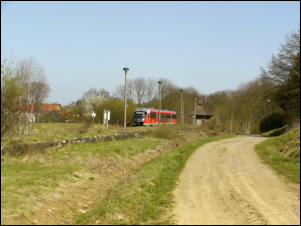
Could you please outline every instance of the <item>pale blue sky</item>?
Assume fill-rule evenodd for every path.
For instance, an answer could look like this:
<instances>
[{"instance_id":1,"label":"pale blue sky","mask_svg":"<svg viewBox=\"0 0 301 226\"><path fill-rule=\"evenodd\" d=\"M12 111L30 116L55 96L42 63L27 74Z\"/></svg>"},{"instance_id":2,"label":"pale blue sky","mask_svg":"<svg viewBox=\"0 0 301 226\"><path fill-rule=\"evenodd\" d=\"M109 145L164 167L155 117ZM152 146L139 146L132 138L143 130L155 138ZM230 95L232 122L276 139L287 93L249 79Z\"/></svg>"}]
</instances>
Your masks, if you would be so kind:
<instances>
[{"instance_id":1,"label":"pale blue sky","mask_svg":"<svg viewBox=\"0 0 301 226\"><path fill-rule=\"evenodd\" d=\"M32 56L45 68L52 91L48 102L56 102L66 105L79 99L90 87L103 88L113 94L118 84L124 84L124 67L129 67L128 78L143 76L156 78L163 77L170 78L177 85L184 88L192 86L199 90L203 95L223 90L234 89L242 82L254 80L260 73L260 67L265 67L272 54L278 54L279 44L285 44L285 35L300 27L300 1L288 2L181 2L86 2L1 2L1 57L12 55L18 59L22 59Z\"/></svg>"}]
</instances>

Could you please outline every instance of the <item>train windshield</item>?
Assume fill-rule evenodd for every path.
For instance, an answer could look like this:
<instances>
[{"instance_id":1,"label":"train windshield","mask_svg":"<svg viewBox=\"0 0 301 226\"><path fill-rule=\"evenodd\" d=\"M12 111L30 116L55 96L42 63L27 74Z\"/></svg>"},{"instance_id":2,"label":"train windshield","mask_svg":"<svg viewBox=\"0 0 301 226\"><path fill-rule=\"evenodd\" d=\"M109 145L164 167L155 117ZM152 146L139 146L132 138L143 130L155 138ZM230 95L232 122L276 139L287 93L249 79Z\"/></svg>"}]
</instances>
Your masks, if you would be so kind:
<instances>
[{"instance_id":1,"label":"train windshield","mask_svg":"<svg viewBox=\"0 0 301 226\"><path fill-rule=\"evenodd\" d=\"M146 112L140 111L138 111L134 113L134 116L137 117L142 117L146 116Z\"/></svg>"}]
</instances>

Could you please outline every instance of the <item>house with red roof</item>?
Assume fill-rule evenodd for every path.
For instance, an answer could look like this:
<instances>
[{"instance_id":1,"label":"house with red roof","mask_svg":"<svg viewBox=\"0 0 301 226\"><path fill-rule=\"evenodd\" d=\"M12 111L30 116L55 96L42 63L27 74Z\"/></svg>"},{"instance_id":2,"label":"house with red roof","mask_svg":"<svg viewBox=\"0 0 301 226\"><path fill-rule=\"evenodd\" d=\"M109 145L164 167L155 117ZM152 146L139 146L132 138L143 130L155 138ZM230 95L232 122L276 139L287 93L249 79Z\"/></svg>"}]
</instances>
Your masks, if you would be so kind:
<instances>
[{"instance_id":1,"label":"house with red roof","mask_svg":"<svg viewBox=\"0 0 301 226\"><path fill-rule=\"evenodd\" d=\"M38 121L36 122L64 122L67 120L69 120L70 122L71 117L70 113L66 111L62 111L61 108L61 104L43 104L36 106L30 105L22 107L26 110L31 111L33 112L31 114L32 122Z\"/></svg>"}]
</instances>

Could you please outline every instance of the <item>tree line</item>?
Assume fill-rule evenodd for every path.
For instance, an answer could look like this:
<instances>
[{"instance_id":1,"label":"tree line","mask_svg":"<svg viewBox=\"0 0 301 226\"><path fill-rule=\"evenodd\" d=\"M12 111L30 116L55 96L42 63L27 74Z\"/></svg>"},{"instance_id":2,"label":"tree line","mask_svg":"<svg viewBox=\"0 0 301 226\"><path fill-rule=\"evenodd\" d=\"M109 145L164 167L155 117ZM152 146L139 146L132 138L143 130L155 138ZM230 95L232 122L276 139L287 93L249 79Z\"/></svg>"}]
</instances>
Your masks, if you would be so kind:
<instances>
[{"instance_id":1,"label":"tree line","mask_svg":"<svg viewBox=\"0 0 301 226\"><path fill-rule=\"evenodd\" d=\"M161 88L161 109L166 109L180 112L181 98L180 88L183 90L184 116L186 118L185 122L188 123L191 121L189 114L193 111L195 102L194 95L197 95L197 100L203 96L198 90L193 87L186 87L188 88L179 87L168 78L157 78L159 79L140 77L128 79L127 84L127 124L131 122L133 117L133 113L136 108L159 108L159 86L158 81L162 81ZM124 106L125 84L119 84L111 96L109 92L102 88L98 89L94 87L83 93L82 97L75 101L73 101L63 109L68 111L76 121L92 121L92 112L96 113L95 121L102 123L103 113L104 110L110 110L111 114L111 123L115 123L120 122L121 126L124 119Z\"/></svg>"},{"instance_id":2,"label":"tree line","mask_svg":"<svg viewBox=\"0 0 301 226\"><path fill-rule=\"evenodd\" d=\"M280 44L279 53L276 55L272 54L272 58L267 64L267 69L261 68L261 72L258 78L253 81L241 84L236 90L230 91L224 91L213 93L208 96L208 105L215 116L214 123L221 131L240 134L258 133L265 132L272 129L278 128L296 121L300 122L300 27L297 32L293 31L285 37L285 44Z\"/></svg>"},{"instance_id":3,"label":"tree line","mask_svg":"<svg viewBox=\"0 0 301 226\"><path fill-rule=\"evenodd\" d=\"M240 134L259 133L290 123L295 120L300 120L300 29L286 35L285 44L280 44L280 49L277 55L272 54L272 59L268 62L266 70L261 67L261 73L255 80L240 84L236 90L230 90L220 91L207 95L202 94L199 87L183 87L176 85L170 78L146 78L142 76L128 79L127 84L127 122L131 122L134 110L141 107L159 108L159 86L158 81L162 81L161 88L161 109L177 111L179 120L181 109L181 88L182 92L184 124L192 124L190 113L194 111L195 105L195 94L197 102L201 99L208 107L214 116L210 124L211 128L224 132ZM1 134L12 126L20 125L20 132L29 130L28 122L29 115L19 113L18 105L39 105L48 97L50 89L44 69L31 58L19 62L14 68L11 61L1 59ZM93 87L83 93L82 97L63 107L62 111L76 122L92 122L92 112L96 113L95 121L102 124L103 110L111 110L111 123L116 123L124 120L124 100L125 86L122 82L116 88L113 94L102 88ZM5 123L2 128L2 123L6 121L10 123Z\"/></svg>"},{"instance_id":4,"label":"tree line","mask_svg":"<svg viewBox=\"0 0 301 226\"><path fill-rule=\"evenodd\" d=\"M296 32L294 31L285 37L285 44L280 44L280 52L276 55L272 54L272 58L267 65L267 70L261 68L261 73L255 80L239 84L236 90L219 91L205 96L200 92L198 87L181 87L176 85L168 78L150 78L140 77L128 79L127 92L128 107L127 114L127 121L132 121L134 108L145 107L159 108L159 88L158 81L163 81L161 88L161 109L175 110L180 118L181 106L181 94L180 89L183 90L182 94L185 124L192 124L192 119L190 113L194 111L195 103L195 94L197 97L197 101L202 100L212 112L214 116L210 126L214 129L226 132L240 134L261 133L291 123L295 120L300 120L300 29ZM123 120L124 91L125 85L120 83L116 88L115 92L111 95L103 89L97 90L92 88L84 94L80 100L79 100L68 106L73 108L74 116L83 119L85 118L91 120L92 111L96 113L99 121L102 121L103 114L103 110L111 110L112 117L113 121Z\"/></svg>"}]
</instances>

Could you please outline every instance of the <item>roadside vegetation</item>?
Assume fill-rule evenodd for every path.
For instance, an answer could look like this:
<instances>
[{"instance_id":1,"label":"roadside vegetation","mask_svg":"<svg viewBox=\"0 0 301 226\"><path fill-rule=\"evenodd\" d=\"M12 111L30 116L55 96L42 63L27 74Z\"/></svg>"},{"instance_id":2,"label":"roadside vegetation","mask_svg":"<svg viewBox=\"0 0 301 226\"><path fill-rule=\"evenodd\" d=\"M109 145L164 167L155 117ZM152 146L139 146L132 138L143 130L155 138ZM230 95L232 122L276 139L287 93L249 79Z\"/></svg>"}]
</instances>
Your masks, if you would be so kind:
<instances>
[{"instance_id":1,"label":"roadside vegetation","mask_svg":"<svg viewBox=\"0 0 301 226\"><path fill-rule=\"evenodd\" d=\"M160 128L155 126L151 127L127 127L125 130L123 127L116 125L109 125L108 129L103 129L103 125L97 124L94 125L90 123L34 123L32 126L32 130L30 134L24 134L20 135L17 131L6 133L1 139L1 146L12 145L17 145L23 143L58 140L58 141L67 139L87 137L91 136L110 135L144 130L145 131L152 131L151 136L161 139L166 139L170 140L181 137L185 134L185 135L189 134L188 140L191 136L191 140L196 136L208 136L217 135L218 133L214 131L214 128L209 124L204 124L201 129L197 126L193 125L183 125L185 126L175 125L171 126L165 125L160 126Z\"/></svg>"},{"instance_id":2,"label":"roadside vegetation","mask_svg":"<svg viewBox=\"0 0 301 226\"><path fill-rule=\"evenodd\" d=\"M109 125L109 130L103 129L103 125L97 124L93 125L92 123L34 123L32 126L32 130L30 134L24 134L20 135L17 131L12 131L4 135L1 139L1 146L12 145L16 145L22 143L38 142L42 141L63 140L74 138L79 138L91 136L108 135L129 132L145 130L145 127L128 127L125 129L122 127L115 125Z\"/></svg>"},{"instance_id":3,"label":"roadside vegetation","mask_svg":"<svg viewBox=\"0 0 301 226\"><path fill-rule=\"evenodd\" d=\"M83 214L78 216L74 222L76 224L109 224L120 225L127 224L131 225L140 224L169 224L173 223L170 218L166 215L166 211L173 203L172 192L176 185L177 180L189 157L196 149L206 143L232 137L235 135L225 135L216 137L204 138L185 144L166 153L148 162L129 180L124 181L111 191L106 198L93 209Z\"/></svg>"},{"instance_id":4,"label":"roadside vegetation","mask_svg":"<svg viewBox=\"0 0 301 226\"><path fill-rule=\"evenodd\" d=\"M203 137L204 140L194 143L190 146L185 146L187 150L212 140L219 139L214 137L216 133L205 126L203 128L195 126L162 126L153 128L141 128L153 131L145 136L133 139L95 143L81 143L64 146L53 150L47 150L39 152L29 152L25 155L13 157L6 155L1 155L1 211L2 215L1 220L2 224L26 224L30 223L40 215L37 211L42 204L53 199L50 197L68 196L67 189L72 187L71 192L76 192L83 183L89 189L95 188L96 193L91 193L92 197L92 201L96 202L100 199L94 197L99 195L100 190L104 194L117 185L123 177L130 173L131 179L144 177L145 180L153 180L154 176L158 176L162 171L159 171L147 178L147 173L136 176L136 172L145 163L149 164L153 162L153 158L159 155L163 157L168 158L167 152L178 146L185 144ZM80 125L72 124L43 124L36 124L42 126L38 129L47 129L49 133L47 136L66 139L65 136L70 135L70 132L64 130L68 127L75 131L72 134L78 135ZM79 210L76 206L77 203L73 203L70 215L80 214ZM124 132L123 128L118 127L116 129L110 128L109 133ZM61 205L54 207L60 210L57 214L66 216L68 212L63 212ZM104 188L109 185L102 183L103 179L109 182L113 187ZM141 127L131 128L127 130L135 130ZM77 194L81 194L83 190L78 190ZM79 202L75 197L74 202ZM182 155L181 151L176 155ZM185 164L183 159L181 164ZM171 165L172 170L175 166ZM55 208L50 206L49 209ZM158 168L157 164L154 168Z\"/></svg>"},{"instance_id":5,"label":"roadside vegetation","mask_svg":"<svg viewBox=\"0 0 301 226\"><path fill-rule=\"evenodd\" d=\"M110 142L94 143L75 144L52 150L48 150L17 157L1 156L1 223L10 224L9 218L16 218L13 220L25 220L34 214L35 206L40 203L50 198L52 193L63 193L67 185L92 180L97 178L97 172L108 167L109 164L122 164L124 159L132 157L149 149L159 146L165 142L161 140L150 138L133 139Z\"/></svg>"},{"instance_id":6,"label":"roadside vegetation","mask_svg":"<svg viewBox=\"0 0 301 226\"><path fill-rule=\"evenodd\" d=\"M291 130L279 136L275 137L275 133L283 131L284 128L281 128L275 131L271 131L270 135L271 137L267 140L256 146L255 148L258 154L263 160L265 163L270 165L278 174L283 176L288 181L300 184L300 127Z\"/></svg>"}]
</instances>

